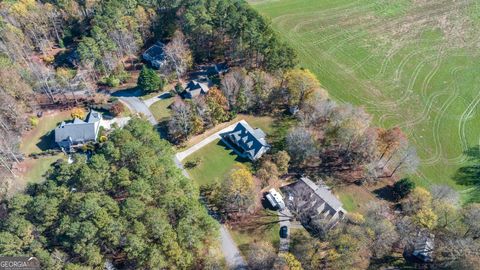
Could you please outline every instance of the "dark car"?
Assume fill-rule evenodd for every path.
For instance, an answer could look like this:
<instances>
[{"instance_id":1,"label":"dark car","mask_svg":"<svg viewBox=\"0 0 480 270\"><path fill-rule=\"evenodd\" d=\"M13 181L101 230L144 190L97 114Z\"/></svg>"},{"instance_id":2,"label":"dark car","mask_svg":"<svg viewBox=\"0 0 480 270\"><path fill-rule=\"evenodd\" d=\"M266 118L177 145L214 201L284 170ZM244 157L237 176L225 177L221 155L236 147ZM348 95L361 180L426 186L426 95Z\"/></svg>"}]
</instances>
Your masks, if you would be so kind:
<instances>
[{"instance_id":1,"label":"dark car","mask_svg":"<svg viewBox=\"0 0 480 270\"><path fill-rule=\"evenodd\" d=\"M287 238L288 234L288 227L286 226L282 226L280 229L280 237L283 238Z\"/></svg>"}]
</instances>

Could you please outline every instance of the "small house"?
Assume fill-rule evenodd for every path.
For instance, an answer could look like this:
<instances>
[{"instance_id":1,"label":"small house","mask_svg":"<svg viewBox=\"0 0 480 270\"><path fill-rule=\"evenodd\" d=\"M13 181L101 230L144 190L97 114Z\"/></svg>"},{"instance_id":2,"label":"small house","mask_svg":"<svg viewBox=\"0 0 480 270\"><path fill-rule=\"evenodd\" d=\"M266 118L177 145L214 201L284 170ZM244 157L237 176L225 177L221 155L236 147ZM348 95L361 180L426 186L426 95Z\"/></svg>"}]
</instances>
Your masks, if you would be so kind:
<instances>
[{"instance_id":1,"label":"small house","mask_svg":"<svg viewBox=\"0 0 480 270\"><path fill-rule=\"evenodd\" d=\"M203 82L196 80L191 80L186 86L184 91L182 94L183 98L188 99L192 99L202 95L206 95L209 91L209 87L208 82Z\"/></svg>"},{"instance_id":2,"label":"small house","mask_svg":"<svg viewBox=\"0 0 480 270\"><path fill-rule=\"evenodd\" d=\"M100 123L102 119L101 115L98 111L91 110L87 117L85 121L80 119L76 118L71 122L62 122L55 130L55 141L59 147L68 151L71 150L71 146L81 145L85 143L93 141L97 141L98 136L100 127Z\"/></svg>"},{"instance_id":3,"label":"small house","mask_svg":"<svg viewBox=\"0 0 480 270\"><path fill-rule=\"evenodd\" d=\"M153 45L145 51L142 55L143 59L148 62L151 66L157 69L161 68L166 62L165 54L164 53L164 49L165 45L161 42L157 42L157 43Z\"/></svg>"},{"instance_id":4,"label":"small house","mask_svg":"<svg viewBox=\"0 0 480 270\"><path fill-rule=\"evenodd\" d=\"M260 128L254 129L245 121L240 121L231 132L226 133L221 136L228 145L233 144L234 148L239 155L250 160L254 161L260 158L264 153L268 151L271 147L266 141L266 135Z\"/></svg>"},{"instance_id":5,"label":"small house","mask_svg":"<svg viewBox=\"0 0 480 270\"><path fill-rule=\"evenodd\" d=\"M415 258L423 262L428 263L433 262L434 240L434 235L428 232L424 231L425 232L419 232L414 242L412 254Z\"/></svg>"}]
</instances>

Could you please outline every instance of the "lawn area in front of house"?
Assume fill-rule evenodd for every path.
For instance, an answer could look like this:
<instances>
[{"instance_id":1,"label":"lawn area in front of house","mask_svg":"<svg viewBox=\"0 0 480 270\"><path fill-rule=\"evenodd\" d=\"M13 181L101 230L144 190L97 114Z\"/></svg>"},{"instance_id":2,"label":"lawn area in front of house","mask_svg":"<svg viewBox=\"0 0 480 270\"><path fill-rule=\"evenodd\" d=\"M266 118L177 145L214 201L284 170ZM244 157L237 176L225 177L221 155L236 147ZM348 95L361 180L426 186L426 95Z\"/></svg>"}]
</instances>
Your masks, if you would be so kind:
<instances>
[{"instance_id":1,"label":"lawn area in front of house","mask_svg":"<svg viewBox=\"0 0 480 270\"><path fill-rule=\"evenodd\" d=\"M169 106L173 103L174 99L175 98L170 97L158 101L152 104L149 108L156 120L160 122L169 118L171 114L171 109L170 111Z\"/></svg>"},{"instance_id":2,"label":"lawn area in front of house","mask_svg":"<svg viewBox=\"0 0 480 270\"><path fill-rule=\"evenodd\" d=\"M258 242L264 241L270 243L276 251L279 248L280 238L279 234L280 226L278 222L278 217L276 211L267 210L263 210L264 216L262 217L249 219L249 222L238 226L238 227L229 229L233 239L239 248L243 256L247 257L250 246L248 245Z\"/></svg>"},{"instance_id":3,"label":"lawn area in front of house","mask_svg":"<svg viewBox=\"0 0 480 270\"><path fill-rule=\"evenodd\" d=\"M228 147L219 139L214 141L195 152L186 158L183 163L188 173L198 184L200 186L212 183L216 181L222 181L225 175L233 168L236 163L243 163L248 166L252 165L249 161L240 157ZM188 168L185 165L190 162L197 163L196 167Z\"/></svg>"},{"instance_id":4,"label":"lawn area in front of house","mask_svg":"<svg viewBox=\"0 0 480 270\"><path fill-rule=\"evenodd\" d=\"M45 113L39 120L38 125L31 130L25 133L22 137L20 146L20 150L23 154L28 155L32 153L38 153L46 150L51 149L56 147L54 140L54 131L55 127L63 121L67 120L71 120L71 110L66 110L64 111L57 111L50 113Z\"/></svg>"}]
</instances>

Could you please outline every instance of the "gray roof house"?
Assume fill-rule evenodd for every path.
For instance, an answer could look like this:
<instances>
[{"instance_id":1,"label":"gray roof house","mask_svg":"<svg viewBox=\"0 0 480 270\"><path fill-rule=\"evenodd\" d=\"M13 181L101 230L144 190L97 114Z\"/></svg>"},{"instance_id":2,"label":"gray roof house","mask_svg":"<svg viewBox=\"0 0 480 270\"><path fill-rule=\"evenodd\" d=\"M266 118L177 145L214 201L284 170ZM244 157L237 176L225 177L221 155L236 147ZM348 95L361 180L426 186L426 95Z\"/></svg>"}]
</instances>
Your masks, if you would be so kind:
<instances>
[{"instance_id":1,"label":"gray roof house","mask_svg":"<svg viewBox=\"0 0 480 270\"><path fill-rule=\"evenodd\" d=\"M209 90L209 86L208 82L203 82L195 80L192 80L186 85L185 90L182 94L184 98L188 99L192 99L197 97L201 95L205 95L207 94Z\"/></svg>"},{"instance_id":2,"label":"gray roof house","mask_svg":"<svg viewBox=\"0 0 480 270\"><path fill-rule=\"evenodd\" d=\"M418 259L426 263L433 262L434 240L434 235L430 233L427 231L419 231L417 237L414 242L413 250L412 255L416 257Z\"/></svg>"},{"instance_id":3,"label":"gray roof house","mask_svg":"<svg viewBox=\"0 0 480 270\"><path fill-rule=\"evenodd\" d=\"M297 215L302 224L307 224L314 220L320 220L330 225L334 225L339 220L343 219L347 212L343 209L342 204L332 193L328 187L321 181L318 185L306 177L301 177L298 181L282 188L282 190L286 196L286 205L289 210Z\"/></svg>"},{"instance_id":4,"label":"gray roof house","mask_svg":"<svg viewBox=\"0 0 480 270\"><path fill-rule=\"evenodd\" d=\"M157 43L153 45L145 51L142 55L143 59L148 62L149 62L151 66L158 69L162 67L166 62L164 51L164 44L160 42L157 42Z\"/></svg>"},{"instance_id":5,"label":"gray roof house","mask_svg":"<svg viewBox=\"0 0 480 270\"><path fill-rule=\"evenodd\" d=\"M96 111L91 110L87 117L85 121L80 119L76 118L71 122L67 123L63 121L55 130L55 141L61 148L69 150L72 146L87 143L85 142L96 141L98 136L101 121L102 117L100 113Z\"/></svg>"},{"instance_id":6,"label":"gray roof house","mask_svg":"<svg viewBox=\"0 0 480 270\"><path fill-rule=\"evenodd\" d=\"M232 131L221 135L222 137L227 144L233 144L238 150L240 156L247 158L253 161L259 159L264 153L268 151L271 147L265 140L266 135L260 128L254 129L247 123L248 122L241 120L235 127Z\"/></svg>"}]
</instances>

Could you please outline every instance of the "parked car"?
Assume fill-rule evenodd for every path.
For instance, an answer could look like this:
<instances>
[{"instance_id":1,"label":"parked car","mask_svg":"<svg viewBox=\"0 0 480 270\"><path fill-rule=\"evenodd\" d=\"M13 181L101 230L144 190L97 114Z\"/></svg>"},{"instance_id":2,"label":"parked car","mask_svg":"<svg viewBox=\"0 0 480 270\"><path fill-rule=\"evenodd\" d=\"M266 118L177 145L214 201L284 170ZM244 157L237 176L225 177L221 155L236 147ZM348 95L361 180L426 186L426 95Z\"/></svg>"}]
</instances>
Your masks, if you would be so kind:
<instances>
[{"instance_id":1,"label":"parked car","mask_svg":"<svg viewBox=\"0 0 480 270\"><path fill-rule=\"evenodd\" d=\"M282 226L280 229L280 237L283 238L287 238L288 234L288 227L286 226Z\"/></svg>"}]
</instances>

